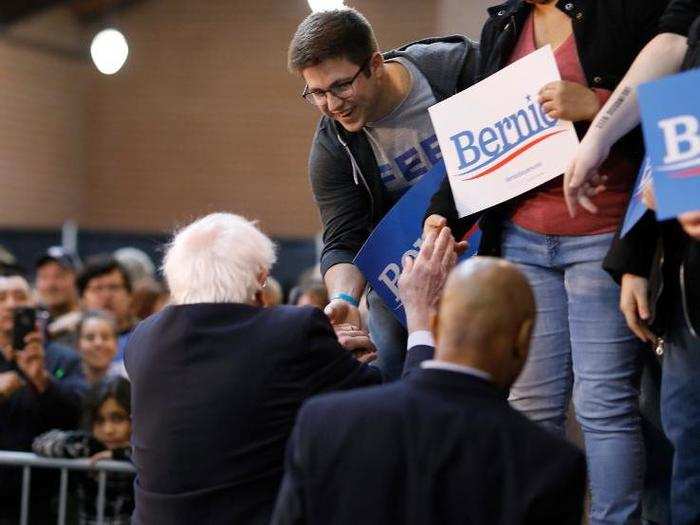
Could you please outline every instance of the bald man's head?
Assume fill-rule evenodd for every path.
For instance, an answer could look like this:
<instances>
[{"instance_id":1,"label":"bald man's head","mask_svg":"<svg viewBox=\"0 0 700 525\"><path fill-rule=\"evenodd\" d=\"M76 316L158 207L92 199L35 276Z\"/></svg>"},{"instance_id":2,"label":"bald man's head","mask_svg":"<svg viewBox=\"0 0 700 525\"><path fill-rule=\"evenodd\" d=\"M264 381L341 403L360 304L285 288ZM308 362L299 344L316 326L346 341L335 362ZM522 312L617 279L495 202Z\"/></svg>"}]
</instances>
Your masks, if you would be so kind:
<instances>
[{"instance_id":1,"label":"bald man's head","mask_svg":"<svg viewBox=\"0 0 700 525\"><path fill-rule=\"evenodd\" d=\"M449 276L440 302L439 311L433 323L433 329L437 342L436 359L475 367L488 372L495 383L506 388L510 386L522 369L526 359L535 316L535 303L531 289L525 277L513 264L501 259L489 257L473 257L458 265Z\"/></svg>"}]
</instances>

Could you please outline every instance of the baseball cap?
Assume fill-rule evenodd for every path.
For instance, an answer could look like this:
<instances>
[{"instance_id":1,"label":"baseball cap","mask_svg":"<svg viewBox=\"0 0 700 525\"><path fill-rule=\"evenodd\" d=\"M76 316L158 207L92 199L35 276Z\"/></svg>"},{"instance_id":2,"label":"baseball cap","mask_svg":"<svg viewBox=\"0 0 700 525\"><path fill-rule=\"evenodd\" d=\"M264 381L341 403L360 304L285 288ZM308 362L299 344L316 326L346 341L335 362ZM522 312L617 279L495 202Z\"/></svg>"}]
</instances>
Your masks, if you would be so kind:
<instances>
[{"instance_id":1,"label":"baseball cap","mask_svg":"<svg viewBox=\"0 0 700 525\"><path fill-rule=\"evenodd\" d=\"M71 252L67 251L63 248L59 246L52 246L45 251L36 261L35 266L37 270L46 263L51 261L56 262L64 268L79 271L82 265L81 261L77 255Z\"/></svg>"}]
</instances>

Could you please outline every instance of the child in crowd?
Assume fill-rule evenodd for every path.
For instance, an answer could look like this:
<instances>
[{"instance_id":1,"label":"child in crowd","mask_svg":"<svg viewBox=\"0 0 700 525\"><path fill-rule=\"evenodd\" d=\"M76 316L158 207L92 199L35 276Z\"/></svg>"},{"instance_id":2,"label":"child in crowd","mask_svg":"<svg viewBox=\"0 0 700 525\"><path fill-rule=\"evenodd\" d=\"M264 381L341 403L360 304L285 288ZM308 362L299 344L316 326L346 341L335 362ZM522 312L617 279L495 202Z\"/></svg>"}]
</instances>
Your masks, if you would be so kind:
<instances>
[{"instance_id":1,"label":"child in crowd","mask_svg":"<svg viewBox=\"0 0 700 525\"><path fill-rule=\"evenodd\" d=\"M109 313L98 310L91 310L84 314L77 327L78 351L81 358L81 365L84 380L88 387L95 384L105 377L118 375L126 377L126 373L122 362L113 362L117 351L117 332L116 321Z\"/></svg>"},{"instance_id":2,"label":"child in crowd","mask_svg":"<svg viewBox=\"0 0 700 525\"><path fill-rule=\"evenodd\" d=\"M131 421L130 384L126 379L118 376L106 378L92 386L86 395L83 414L85 430L79 431L52 430L36 438L32 446L33 450L36 454L49 457L70 458L91 458L94 462L102 459L123 460L130 460L131 452L129 441L131 434ZM113 525L128 525L133 511L133 473L107 473L104 522ZM78 520L79 525L92 525L97 519L98 478L96 472L81 472L77 478Z\"/></svg>"}]
</instances>

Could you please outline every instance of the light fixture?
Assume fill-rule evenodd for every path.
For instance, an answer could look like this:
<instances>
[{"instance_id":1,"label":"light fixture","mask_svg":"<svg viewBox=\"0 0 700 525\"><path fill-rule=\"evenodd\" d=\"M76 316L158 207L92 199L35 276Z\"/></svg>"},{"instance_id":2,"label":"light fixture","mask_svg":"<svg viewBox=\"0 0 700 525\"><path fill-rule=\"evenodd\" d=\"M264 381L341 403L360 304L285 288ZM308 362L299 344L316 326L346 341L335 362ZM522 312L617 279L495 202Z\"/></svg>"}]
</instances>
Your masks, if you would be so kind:
<instances>
[{"instance_id":1,"label":"light fixture","mask_svg":"<svg viewBox=\"0 0 700 525\"><path fill-rule=\"evenodd\" d=\"M309 5L313 12L334 9L342 8L344 5L344 0L308 0Z\"/></svg>"},{"instance_id":2,"label":"light fixture","mask_svg":"<svg viewBox=\"0 0 700 525\"><path fill-rule=\"evenodd\" d=\"M101 31L94 37L90 47L90 53L93 61L97 69L102 73L106 75L111 75L119 71L127 60L129 50L127 42L122 33L115 29L109 28Z\"/></svg>"}]
</instances>

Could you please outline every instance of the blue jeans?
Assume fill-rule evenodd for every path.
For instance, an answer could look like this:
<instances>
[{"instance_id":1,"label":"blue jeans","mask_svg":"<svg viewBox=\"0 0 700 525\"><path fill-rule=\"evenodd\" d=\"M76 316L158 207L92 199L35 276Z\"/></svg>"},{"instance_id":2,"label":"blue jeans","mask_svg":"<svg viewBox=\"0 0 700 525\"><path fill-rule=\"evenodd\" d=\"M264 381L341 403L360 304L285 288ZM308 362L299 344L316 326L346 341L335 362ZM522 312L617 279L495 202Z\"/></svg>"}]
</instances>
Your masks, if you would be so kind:
<instances>
[{"instance_id":1,"label":"blue jeans","mask_svg":"<svg viewBox=\"0 0 700 525\"><path fill-rule=\"evenodd\" d=\"M512 405L533 420L563 436L566 411L573 387L574 408L584 436L591 494L590 525L639 523L645 463L639 413L639 342L628 329L619 308L620 289L601 266L614 234L579 236L560 236L542 235L509 223L504 228L502 251L504 258L518 264L533 288L537 306L537 317L528 359L521 375L511 389L510 400Z\"/></svg>"},{"instance_id":2,"label":"blue jeans","mask_svg":"<svg viewBox=\"0 0 700 525\"><path fill-rule=\"evenodd\" d=\"M646 467L644 490L642 501L642 523L646 525L670 525L670 494L671 474L673 459L673 447L663 431L661 420L660 403L662 366L650 347L640 352L642 367L640 383L640 412L642 433L645 445Z\"/></svg>"},{"instance_id":3,"label":"blue jeans","mask_svg":"<svg viewBox=\"0 0 700 525\"><path fill-rule=\"evenodd\" d=\"M674 454L671 484L671 524L676 525L697 525L700 521L700 339L693 337L689 332L685 323L680 305L677 301L665 340L665 350L662 367L661 404L661 417L664 430L674 447Z\"/></svg>"},{"instance_id":4,"label":"blue jeans","mask_svg":"<svg viewBox=\"0 0 700 525\"><path fill-rule=\"evenodd\" d=\"M374 364L381 370L385 382L396 380L400 378L402 374L406 352L407 334L406 330L387 307L382 299L374 290L370 289L367 298L369 313L368 324L370 336L376 347L378 355L377 360Z\"/></svg>"}]
</instances>

